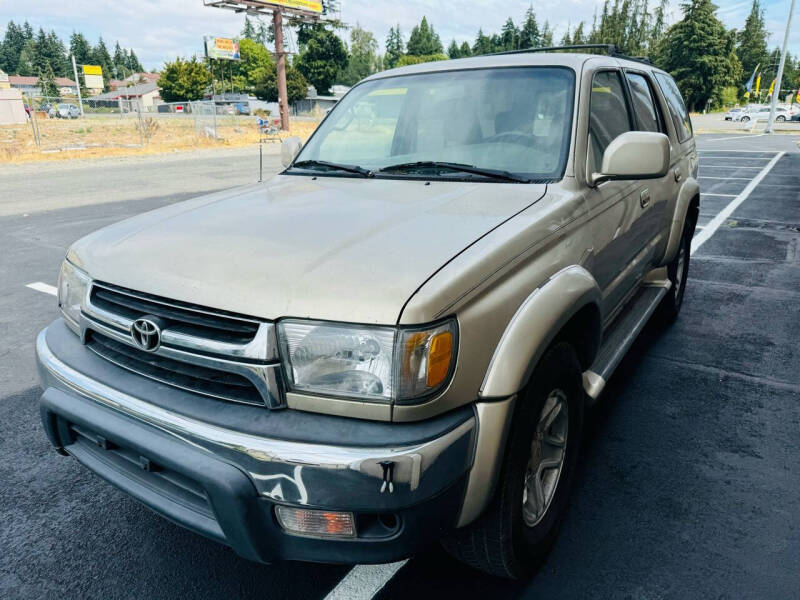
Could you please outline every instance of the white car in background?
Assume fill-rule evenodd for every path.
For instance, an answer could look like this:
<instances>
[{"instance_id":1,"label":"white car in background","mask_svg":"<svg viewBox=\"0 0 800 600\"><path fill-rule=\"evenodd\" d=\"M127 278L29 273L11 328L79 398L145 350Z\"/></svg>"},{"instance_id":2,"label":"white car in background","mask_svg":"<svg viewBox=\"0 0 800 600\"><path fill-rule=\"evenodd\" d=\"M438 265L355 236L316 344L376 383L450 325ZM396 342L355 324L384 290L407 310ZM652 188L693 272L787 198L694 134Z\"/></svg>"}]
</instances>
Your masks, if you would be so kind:
<instances>
[{"instance_id":1,"label":"white car in background","mask_svg":"<svg viewBox=\"0 0 800 600\"><path fill-rule=\"evenodd\" d=\"M737 114L733 117L732 121L738 121L743 123L751 121L768 121L771 108L768 106L754 106L748 108ZM783 122L791 119L791 117L797 110L781 106L777 106L775 120L778 122Z\"/></svg>"},{"instance_id":2,"label":"white car in background","mask_svg":"<svg viewBox=\"0 0 800 600\"><path fill-rule=\"evenodd\" d=\"M733 121L738 120L734 117L739 116L745 109L740 107L735 107L729 109L724 115L724 121Z\"/></svg>"}]
</instances>

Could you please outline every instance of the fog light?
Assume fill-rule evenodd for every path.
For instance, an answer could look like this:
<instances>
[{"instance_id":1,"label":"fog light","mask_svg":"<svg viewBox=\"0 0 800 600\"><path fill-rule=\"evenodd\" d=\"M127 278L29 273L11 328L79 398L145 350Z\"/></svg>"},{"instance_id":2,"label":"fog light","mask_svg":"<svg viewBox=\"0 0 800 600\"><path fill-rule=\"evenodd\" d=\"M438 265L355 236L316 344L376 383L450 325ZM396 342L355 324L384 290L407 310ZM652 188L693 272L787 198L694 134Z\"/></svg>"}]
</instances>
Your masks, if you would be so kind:
<instances>
[{"instance_id":1,"label":"fog light","mask_svg":"<svg viewBox=\"0 0 800 600\"><path fill-rule=\"evenodd\" d=\"M286 532L295 535L318 537L332 537L351 538L356 536L353 514L348 512L339 512L303 509L285 506L276 506L276 515L279 523Z\"/></svg>"}]
</instances>

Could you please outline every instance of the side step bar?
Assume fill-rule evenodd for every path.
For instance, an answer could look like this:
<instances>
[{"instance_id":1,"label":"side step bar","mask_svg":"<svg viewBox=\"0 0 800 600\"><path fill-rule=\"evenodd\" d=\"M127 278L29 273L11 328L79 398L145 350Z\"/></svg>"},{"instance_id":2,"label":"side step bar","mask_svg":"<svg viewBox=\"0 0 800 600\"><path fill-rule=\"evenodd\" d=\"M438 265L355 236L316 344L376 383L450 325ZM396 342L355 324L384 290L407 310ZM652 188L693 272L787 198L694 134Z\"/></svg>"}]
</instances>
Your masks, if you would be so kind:
<instances>
[{"instance_id":1,"label":"side step bar","mask_svg":"<svg viewBox=\"0 0 800 600\"><path fill-rule=\"evenodd\" d=\"M671 285L670 280L646 282L629 302L623 313L604 334L603 343L591 368L583 373L583 384L588 397L587 404L591 405L597 401L607 382L669 289Z\"/></svg>"}]
</instances>

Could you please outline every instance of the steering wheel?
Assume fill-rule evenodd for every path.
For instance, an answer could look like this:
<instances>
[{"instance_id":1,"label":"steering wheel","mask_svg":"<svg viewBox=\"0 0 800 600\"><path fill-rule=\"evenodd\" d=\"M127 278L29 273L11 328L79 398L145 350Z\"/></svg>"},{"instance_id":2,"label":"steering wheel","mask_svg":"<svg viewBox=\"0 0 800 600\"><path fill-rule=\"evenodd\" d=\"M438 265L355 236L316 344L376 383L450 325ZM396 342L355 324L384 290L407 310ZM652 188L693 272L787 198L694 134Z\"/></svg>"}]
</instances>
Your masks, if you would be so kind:
<instances>
[{"instance_id":1,"label":"steering wheel","mask_svg":"<svg viewBox=\"0 0 800 600\"><path fill-rule=\"evenodd\" d=\"M497 142L502 142L515 143L519 145L530 146L535 144L536 140L535 135L514 131L503 132L497 133L485 139L484 142L488 143Z\"/></svg>"}]
</instances>

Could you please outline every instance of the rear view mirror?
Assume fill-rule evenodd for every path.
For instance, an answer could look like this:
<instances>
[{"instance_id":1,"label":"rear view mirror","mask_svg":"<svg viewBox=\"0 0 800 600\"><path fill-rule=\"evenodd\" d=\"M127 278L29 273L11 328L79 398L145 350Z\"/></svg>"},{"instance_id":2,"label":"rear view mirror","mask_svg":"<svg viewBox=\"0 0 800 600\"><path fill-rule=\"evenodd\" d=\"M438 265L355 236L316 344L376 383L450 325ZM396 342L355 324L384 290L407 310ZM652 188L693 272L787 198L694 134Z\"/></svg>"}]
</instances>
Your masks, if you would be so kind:
<instances>
[{"instance_id":1,"label":"rear view mirror","mask_svg":"<svg viewBox=\"0 0 800 600\"><path fill-rule=\"evenodd\" d=\"M634 131L621 134L608 145L603 154L601 169L601 173L592 173L590 177L590 185L596 185L603 181L615 179L651 179L663 177L668 172L670 161L670 147L669 138L662 133Z\"/></svg>"},{"instance_id":2,"label":"rear view mirror","mask_svg":"<svg viewBox=\"0 0 800 600\"><path fill-rule=\"evenodd\" d=\"M283 167L288 168L297 156L302 148L302 142L300 138L296 136L293 136L285 139L282 143L281 150L281 160Z\"/></svg>"}]
</instances>

